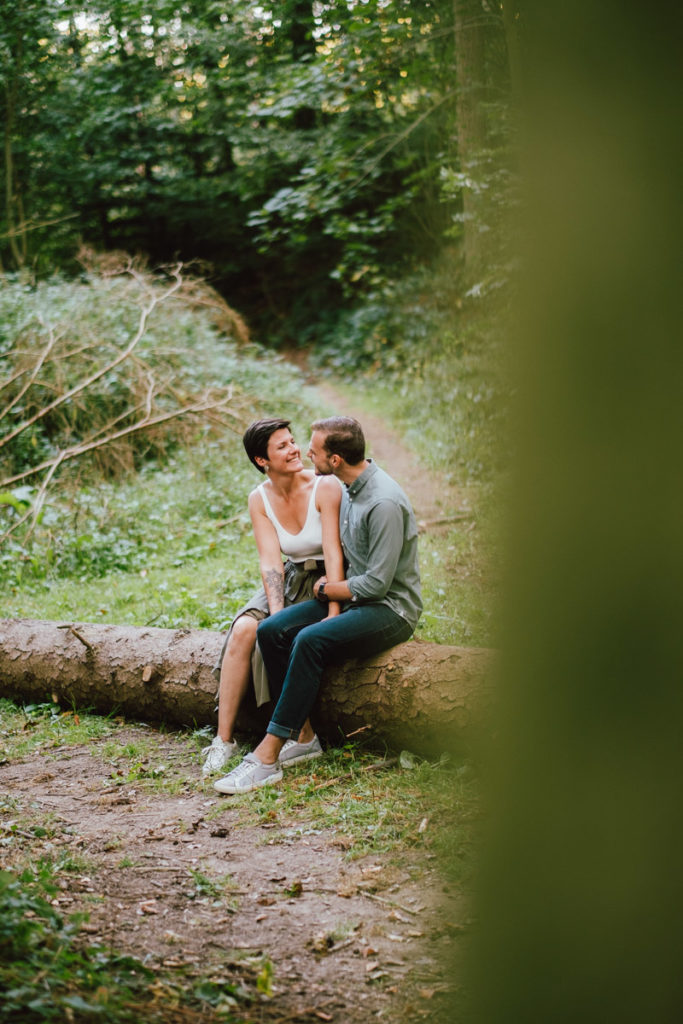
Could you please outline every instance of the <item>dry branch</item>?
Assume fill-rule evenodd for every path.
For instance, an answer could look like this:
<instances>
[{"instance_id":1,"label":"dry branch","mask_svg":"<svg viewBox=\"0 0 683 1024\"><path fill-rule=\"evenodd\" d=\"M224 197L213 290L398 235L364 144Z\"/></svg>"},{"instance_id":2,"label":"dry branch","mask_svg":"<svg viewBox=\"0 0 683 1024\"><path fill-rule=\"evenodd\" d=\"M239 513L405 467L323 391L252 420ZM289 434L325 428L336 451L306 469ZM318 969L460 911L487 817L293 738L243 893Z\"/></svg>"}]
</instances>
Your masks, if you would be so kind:
<instances>
[{"instance_id":1,"label":"dry branch","mask_svg":"<svg viewBox=\"0 0 683 1024\"><path fill-rule=\"evenodd\" d=\"M102 377L122 363L132 352L144 335L148 319L155 307L169 297L182 286L181 268L183 263L178 263L172 274L175 279L174 284L159 296L154 295L141 311L137 330L127 347L119 352L115 358L59 396L54 401L43 407L9 433L0 438L0 448L6 445L24 431L54 410L84 391ZM131 270L132 276L140 277Z\"/></svg>"}]
</instances>

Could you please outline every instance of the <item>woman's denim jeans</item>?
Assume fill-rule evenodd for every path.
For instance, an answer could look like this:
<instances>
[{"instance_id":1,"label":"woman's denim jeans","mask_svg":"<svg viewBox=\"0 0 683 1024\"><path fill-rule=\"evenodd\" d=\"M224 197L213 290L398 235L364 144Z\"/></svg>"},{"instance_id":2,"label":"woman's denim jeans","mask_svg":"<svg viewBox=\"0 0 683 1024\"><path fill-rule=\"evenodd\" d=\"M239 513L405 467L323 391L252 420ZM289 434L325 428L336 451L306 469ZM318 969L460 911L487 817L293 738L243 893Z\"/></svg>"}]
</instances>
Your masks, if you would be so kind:
<instances>
[{"instance_id":1,"label":"woman's denim jeans","mask_svg":"<svg viewBox=\"0 0 683 1024\"><path fill-rule=\"evenodd\" d=\"M368 657L409 639L414 629L388 606L381 604L354 606L332 618L326 618L327 607L316 599L291 606L263 620L258 627L257 638L267 673L272 698L277 701L267 732L282 738L297 738L301 727L313 708L325 667L348 659Z\"/></svg>"}]
</instances>

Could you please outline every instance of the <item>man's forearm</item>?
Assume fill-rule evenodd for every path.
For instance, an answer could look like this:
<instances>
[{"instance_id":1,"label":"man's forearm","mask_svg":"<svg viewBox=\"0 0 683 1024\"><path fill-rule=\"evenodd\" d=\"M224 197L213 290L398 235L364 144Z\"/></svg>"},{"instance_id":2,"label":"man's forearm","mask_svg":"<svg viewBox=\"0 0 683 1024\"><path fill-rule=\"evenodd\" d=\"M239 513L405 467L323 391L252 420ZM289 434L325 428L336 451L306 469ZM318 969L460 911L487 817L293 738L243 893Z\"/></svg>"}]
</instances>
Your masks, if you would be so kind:
<instances>
[{"instance_id":1,"label":"man's forearm","mask_svg":"<svg viewBox=\"0 0 683 1024\"><path fill-rule=\"evenodd\" d=\"M327 581L325 585L325 597L330 601L337 601L342 602L350 600L353 596L345 580L335 582L331 582Z\"/></svg>"}]
</instances>

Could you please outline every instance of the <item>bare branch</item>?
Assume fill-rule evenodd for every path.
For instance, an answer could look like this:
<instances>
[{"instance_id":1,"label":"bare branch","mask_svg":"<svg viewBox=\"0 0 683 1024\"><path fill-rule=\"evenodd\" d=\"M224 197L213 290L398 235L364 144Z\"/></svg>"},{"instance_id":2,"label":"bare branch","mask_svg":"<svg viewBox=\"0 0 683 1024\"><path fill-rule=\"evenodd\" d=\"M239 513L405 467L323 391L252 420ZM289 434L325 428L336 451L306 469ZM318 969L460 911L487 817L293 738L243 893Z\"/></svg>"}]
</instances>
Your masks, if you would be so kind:
<instances>
[{"instance_id":1,"label":"bare branch","mask_svg":"<svg viewBox=\"0 0 683 1024\"><path fill-rule=\"evenodd\" d=\"M181 274L183 263L178 263L175 269L171 272L175 280L174 284L161 295L153 295L148 304L144 306L141 312L137 331L125 349L106 365L68 390L46 406L37 411L33 416L19 425L14 430L0 438L0 447L4 446L25 430L50 412L86 389L125 360L130 354L144 335L148 319L156 306L167 299L182 286L183 280ZM128 272L144 284L143 280L132 267Z\"/></svg>"},{"instance_id":2,"label":"bare branch","mask_svg":"<svg viewBox=\"0 0 683 1024\"><path fill-rule=\"evenodd\" d=\"M29 378L14 398L4 409L0 410L0 420L6 416L28 391L56 342L56 338L50 325L45 323L41 316L39 318L41 325L48 331L48 342L38 359ZM16 380L21 374L16 374L12 380ZM27 371L21 371L22 374Z\"/></svg>"},{"instance_id":3,"label":"bare branch","mask_svg":"<svg viewBox=\"0 0 683 1024\"><path fill-rule=\"evenodd\" d=\"M188 414L208 413L218 409L225 409L232 396L232 389L227 389L226 393L216 400L202 399L181 408L153 417L146 416L135 423L108 436L76 445L62 451L55 457L20 473L0 481L0 486L9 486L45 470L50 470L56 462L61 463L97 449L138 431L150 428Z\"/></svg>"},{"instance_id":4,"label":"bare branch","mask_svg":"<svg viewBox=\"0 0 683 1024\"><path fill-rule=\"evenodd\" d=\"M76 212L70 214L34 223L30 221L24 221L19 228L12 228L8 231L0 235L0 239L5 238L7 239L22 235L23 233L41 229L45 227L53 226L68 220L78 217L80 213Z\"/></svg>"}]
</instances>

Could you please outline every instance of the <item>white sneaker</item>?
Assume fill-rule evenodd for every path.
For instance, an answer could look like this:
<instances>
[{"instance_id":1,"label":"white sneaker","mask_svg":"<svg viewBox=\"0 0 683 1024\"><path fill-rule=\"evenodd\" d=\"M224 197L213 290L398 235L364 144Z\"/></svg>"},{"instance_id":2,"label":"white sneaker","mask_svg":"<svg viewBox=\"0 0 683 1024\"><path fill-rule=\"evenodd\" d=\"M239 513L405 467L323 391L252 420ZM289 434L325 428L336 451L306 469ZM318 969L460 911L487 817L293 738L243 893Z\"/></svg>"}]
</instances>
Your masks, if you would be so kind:
<instances>
[{"instance_id":1,"label":"white sneaker","mask_svg":"<svg viewBox=\"0 0 683 1024\"><path fill-rule=\"evenodd\" d=\"M202 753L206 755L202 770L202 775L207 776L224 768L229 759L237 753L238 746L235 741L223 741L217 734L214 738L210 746L203 749Z\"/></svg>"},{"instance_id":2,"label":"white sneaker","mask_svg":"<svg viewBox=\"0 0 683 1024\"><path fill-rule=\"evenodd\" d=\"M280 752L279 759L283 767L293 765L307 760L314 759L322 755L322 748L316 734L313 739L307 743L300 743L296 740L290 739L286 741Z\"/></svg>"},{"instance_id":3,"label":"white sneaker","mask_svg":"<svg viewBox=\"0 0 683 1024\"><path fill-rule=\"evenodd\" d=\"M236 794L249 792L261 786L279 782L283 776L282 768L277 760L274 764L264 764L252 753L248 753L239 765L223 778L214 783L214 789L223 794Z\"/></svg>"}]
</instances>

